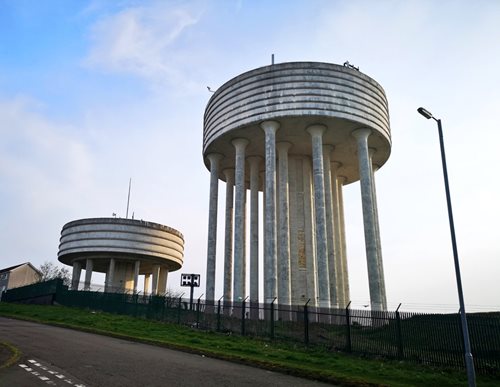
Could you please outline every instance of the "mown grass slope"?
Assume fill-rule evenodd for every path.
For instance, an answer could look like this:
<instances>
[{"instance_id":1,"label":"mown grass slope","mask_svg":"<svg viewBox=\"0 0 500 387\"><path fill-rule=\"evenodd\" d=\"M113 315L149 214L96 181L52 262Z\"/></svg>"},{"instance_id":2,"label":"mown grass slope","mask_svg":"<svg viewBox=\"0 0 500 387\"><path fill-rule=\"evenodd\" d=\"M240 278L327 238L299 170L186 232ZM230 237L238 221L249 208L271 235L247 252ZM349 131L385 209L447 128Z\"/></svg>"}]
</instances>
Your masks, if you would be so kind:
<instances>
[{"instance_id":1,"label":"mown grass slope","mask_svg":"<svg viewBox=\"0 0 500 387\"><path fill-rule=\"evenodd\" d=\"M331 382L339 385L354 386L380 385L401 386L454 386L467 385L465 373L454 370L447 370L409 364L402 362L362 358L319 349L310 349L301 345L292 345L251 338L201 331L182 326L112 314L59 306L46 306L0 303L0 315L50 324L133 340L201 354L227 360L234 361L304 377ZM499 386L498 380L486 377L480 377L477 384L484 386Z\"/></svg>"}]
</instances>

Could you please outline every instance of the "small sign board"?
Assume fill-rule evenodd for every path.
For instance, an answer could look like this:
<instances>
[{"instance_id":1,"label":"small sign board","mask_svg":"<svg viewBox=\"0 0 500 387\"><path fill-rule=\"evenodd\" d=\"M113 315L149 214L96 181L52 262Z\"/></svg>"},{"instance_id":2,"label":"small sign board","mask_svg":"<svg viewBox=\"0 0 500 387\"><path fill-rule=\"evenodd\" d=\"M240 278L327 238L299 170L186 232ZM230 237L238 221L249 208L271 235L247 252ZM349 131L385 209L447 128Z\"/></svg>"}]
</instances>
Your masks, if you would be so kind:
<instances>
[{"instance_id":1,"label":"small sign board","mask_svg":"<svg viewBox=\"0 0 500 387\"><path fill-rule=\"evenodd\" d=\"M181 274L181 286L199 287L200 285L200 274Z\"/></svg>"}]
</instances>

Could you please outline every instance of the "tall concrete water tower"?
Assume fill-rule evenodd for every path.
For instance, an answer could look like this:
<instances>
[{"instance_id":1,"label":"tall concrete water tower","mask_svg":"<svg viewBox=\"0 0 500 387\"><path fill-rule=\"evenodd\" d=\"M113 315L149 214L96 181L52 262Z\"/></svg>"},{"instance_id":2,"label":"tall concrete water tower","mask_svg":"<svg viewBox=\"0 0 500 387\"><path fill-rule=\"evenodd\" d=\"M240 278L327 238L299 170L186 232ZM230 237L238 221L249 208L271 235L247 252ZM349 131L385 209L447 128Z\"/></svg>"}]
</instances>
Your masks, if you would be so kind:
<instances>
[{"instance_id":1,"label":"tall concrete water tower","mask_svg":"<svg viewBox=\"0 0 500 387\"><path fill-rule=\"evenodd\" d=\"M270 303L276 296L279 304L288 305L302 304L309 300L318 307L345 307L349 300L348 262L346 252L342 189L344 185L360 181L371 306L374 310L386 310L386 299L375 189L374 172L388 160L391 148L388 103L383 89L376 81L351 66L310 62L293 62L266 66L241 74L222 85L210 98L204 114L203 149L204 162L211 174L210 187L206 296L209 301L214 299L215 287L218 180L226 181L226 196L223 294L226 301L238 301L250 296L250 302L259 302L259 215L259 191L263 192L263 242L264 302ZM246 283L246 245L247 233L249 237L250 271L250 287ZM246 200L248 188L250 192L250 219L247 223Z\"/></svg>"},{"instance_id":2,"label":"tall concrete water tower","mask_svg":"<svg viewBox=\"0 0 500 387\"><path fill-rule=\"evenodd\" d=\"M72 221L64 225L61 234L58 257L59 261L73 267L72 288L77 291L81 274L81 270L85 268L85 276L84 289L89 291L93 271L106 273L105 288L106 292L124 292L137 293L139 276L144 274L144 293L164 294L166 290L168 273L180 269L183 263L184 253L184 238L180 232L170 227L155 223L140 220L113 218L91 218Z\"/></svg>"}]
</instances>

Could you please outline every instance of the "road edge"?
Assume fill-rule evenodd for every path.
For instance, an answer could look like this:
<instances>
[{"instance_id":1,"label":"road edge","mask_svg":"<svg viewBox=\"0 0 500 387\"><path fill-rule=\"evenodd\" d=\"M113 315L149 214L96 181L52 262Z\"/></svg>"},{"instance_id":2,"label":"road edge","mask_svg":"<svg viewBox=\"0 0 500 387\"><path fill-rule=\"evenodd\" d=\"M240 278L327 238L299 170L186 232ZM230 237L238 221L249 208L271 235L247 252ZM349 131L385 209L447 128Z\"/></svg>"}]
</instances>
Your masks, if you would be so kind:
<instances>
[{"instance_id":1,"label":"road edge","mask_svg":"<svg viewBox=\"0 0 500 387\"><path fill-rule=\"evenodd\" d=\"M22 354L20 350L16 347L9 343L4 341L0 341L0 346L6 347L11 353L11 354L10 358L5 362L6 363L0 364L0 370L7 368L11 366L17 362L21 357Z\"/></svg>"},{"instance_id":2,"label":"road edge","mask_svg":"<svg viewBox=\"0 0 500 387\"><path fill-rule=\"evenodd\" d=\"M315 373L311 373L299 368L288 367L284 365L271 362L264 362L237 356L227 356L221 353L165 342L161 342L146 338L130 336L124 334L102 330L94 328L57 322L42 321L25 316L18 316L7 314L0 314L1 317L30 322L89 333L135 342L198 355L205 356L216 359L263 369L288 375L331 384L344 387L386 387L386 384L374 383L361 380L346 380L341 377L333 377Z\"/></svg>"}]
</instances>

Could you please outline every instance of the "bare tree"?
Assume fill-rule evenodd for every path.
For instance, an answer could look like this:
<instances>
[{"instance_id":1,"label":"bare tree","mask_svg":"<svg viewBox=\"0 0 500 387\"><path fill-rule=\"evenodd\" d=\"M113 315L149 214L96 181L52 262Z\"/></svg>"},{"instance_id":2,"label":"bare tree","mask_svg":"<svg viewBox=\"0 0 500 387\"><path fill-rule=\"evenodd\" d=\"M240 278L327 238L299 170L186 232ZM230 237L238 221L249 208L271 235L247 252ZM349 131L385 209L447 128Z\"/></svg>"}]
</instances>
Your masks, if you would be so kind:
<instances>
[{"instance_id":1,"label":"bare tree","mask_svg":"<svg viewBox=\"0 0 500 387\"><path fill-rule=\"evenodd\" d=\"M68 269L64 267L59 267L52 262L47 261L40 265L39 270L41 273L40 282L42 282L58 278L62 279L64 284L65 285L69 286L71 282L70 274Z\"/></svg>"}]
</instances>

